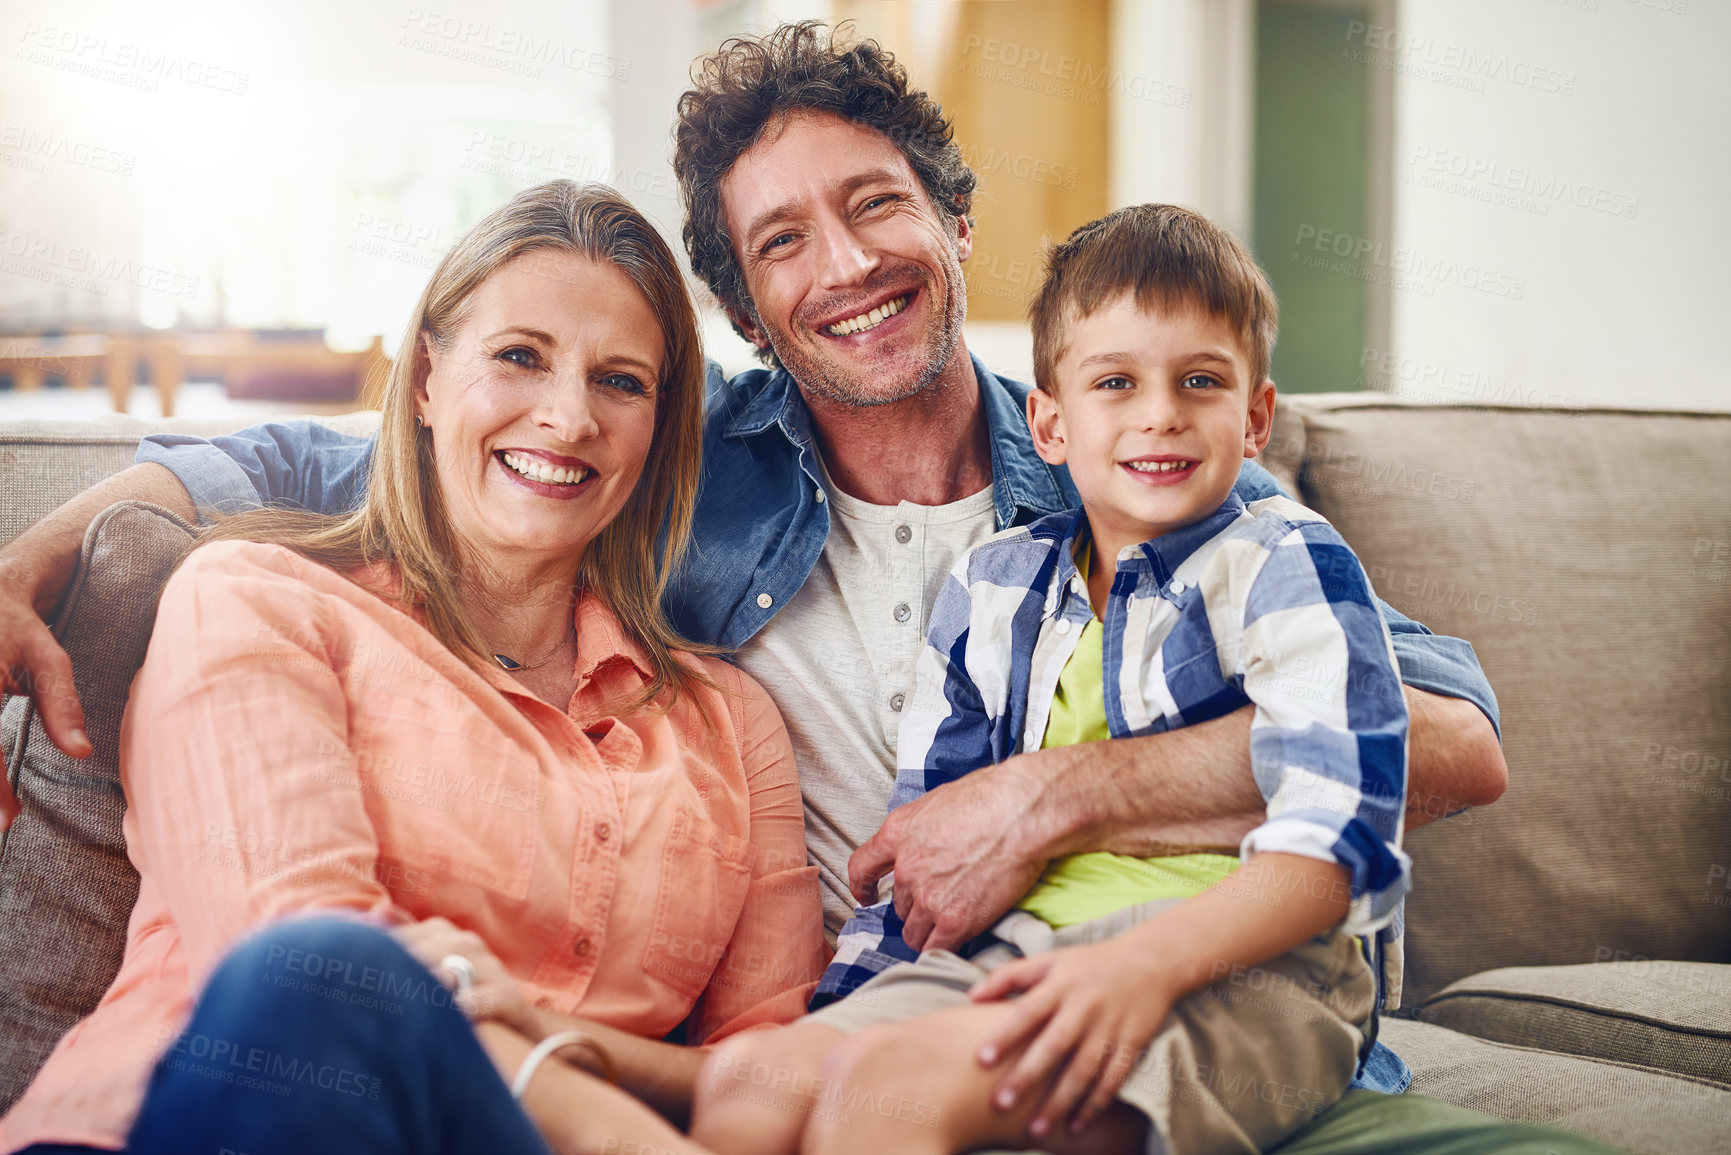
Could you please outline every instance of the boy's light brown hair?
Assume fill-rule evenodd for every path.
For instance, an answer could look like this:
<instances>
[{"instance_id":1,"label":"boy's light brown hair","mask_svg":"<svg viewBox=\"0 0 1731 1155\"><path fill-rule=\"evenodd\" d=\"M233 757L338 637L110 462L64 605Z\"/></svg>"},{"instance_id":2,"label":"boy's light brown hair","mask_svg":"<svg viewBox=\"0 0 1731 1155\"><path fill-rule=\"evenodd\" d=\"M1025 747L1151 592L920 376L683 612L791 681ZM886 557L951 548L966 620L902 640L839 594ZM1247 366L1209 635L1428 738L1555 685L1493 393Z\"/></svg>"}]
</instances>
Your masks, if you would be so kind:
<instances>
[{"instance_id":1,"label":"boy's light brown hair","mask_svg":"<svg viewBox=\"0 0 1731 1155\"><path fill-rule=\"evenodd\" d=\"M1168 204L1144 204L1121 209L1080 227L1048 253L1045 281L1030 307L1036 385L1050 395L1057 395L1056 365L1065 348L1070 326L1131 291L1139 309L1166 312L1195 307L1228 323L1237 334L1248 363L1252 390L1267 377L1278 324L1278 305L1268 281L1245 246L1229 232L1194 211Z\"/></svg>"}]
</instances>

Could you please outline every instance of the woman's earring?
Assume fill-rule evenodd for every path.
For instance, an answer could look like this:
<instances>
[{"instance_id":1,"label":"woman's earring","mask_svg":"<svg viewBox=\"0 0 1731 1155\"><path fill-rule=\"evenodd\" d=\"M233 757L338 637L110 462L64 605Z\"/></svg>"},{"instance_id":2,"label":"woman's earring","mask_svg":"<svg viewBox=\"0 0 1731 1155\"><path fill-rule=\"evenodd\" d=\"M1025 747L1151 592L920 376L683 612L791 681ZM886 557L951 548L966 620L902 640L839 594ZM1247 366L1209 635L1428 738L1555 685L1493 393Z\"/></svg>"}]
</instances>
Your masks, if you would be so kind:
<instances>
[{"instance_id":1,"label":"woman's earring","mask_svg":"<svg viewBox=\"0 0 1731 1155\"><path fill-rule=\"evenodd\" d=\"M422 415L417 413L414 418L417 429L424 428L425 424Z\"/></svg>"}]
</instances>

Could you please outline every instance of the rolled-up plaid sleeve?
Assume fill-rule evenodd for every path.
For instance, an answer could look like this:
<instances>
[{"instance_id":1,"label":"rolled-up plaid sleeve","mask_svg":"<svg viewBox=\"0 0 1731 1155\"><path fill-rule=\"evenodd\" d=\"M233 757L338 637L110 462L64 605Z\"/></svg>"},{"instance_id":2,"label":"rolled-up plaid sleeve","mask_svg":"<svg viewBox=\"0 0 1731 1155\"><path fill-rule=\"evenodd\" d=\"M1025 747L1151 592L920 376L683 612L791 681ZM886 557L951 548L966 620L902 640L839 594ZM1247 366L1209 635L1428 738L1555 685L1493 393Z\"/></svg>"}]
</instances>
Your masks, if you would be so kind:
<instances>
[{"instance_id":1,"label":"rolled-up plaid sleeve","mask_svg":"<svg viewBox=\"0 0 1731 1155\"><path fill-rule=\"evenodd\" d=\"M1269 546L1245 544L1248 561L1236 568L1248 581L1231 583L1244 598L1241 614L1209 615L1239 625L1238 636L1216 638L1236 660L1245 692L1254 706L1250 754L1255 778L1268 803L1267 820L1245 836L1241 855L1278 851L1339 863L1350 872L1351 903L1344 930L1365 934L1390 922L1410 884L1410 858L1399 848L1406 791L1408 715L1393 646L1362 566L1333 528L1321 521L1297 523Z\"/></svg>"}]
</instances>

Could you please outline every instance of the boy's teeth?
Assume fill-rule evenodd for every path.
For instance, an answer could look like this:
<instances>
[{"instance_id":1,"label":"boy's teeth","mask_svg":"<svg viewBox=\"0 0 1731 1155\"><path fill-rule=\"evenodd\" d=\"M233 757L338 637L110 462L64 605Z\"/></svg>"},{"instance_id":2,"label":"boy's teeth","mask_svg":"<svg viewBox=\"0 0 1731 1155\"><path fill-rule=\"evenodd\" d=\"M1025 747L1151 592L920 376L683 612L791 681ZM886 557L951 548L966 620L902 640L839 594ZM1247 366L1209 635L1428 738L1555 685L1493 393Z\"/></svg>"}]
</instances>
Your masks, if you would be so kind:
<instances>
[{"instance_id":1,"label":"boy's teeth","mask_svg":"<svg viewBox=\"0 0 1731 1155\"><path fill-rule=\"evenodd\" d=\"M552 466L534 459L505 452L501 455L506 465L522 476L548 484L577 484L587 479L592 471Z\"/></svg>"},{"instance_id":2,"label":"boy's teeth","mask_svg":"<svg viewBox=\"0 0 1731 1155\"><path fill-rule=\"evenodd\" d=\"M829 326L828 331L833 335L846 335L871 329L897 313L906 305L908 298L904 295L864 313Z\"/></svg>"},{"instance_id":3,"label":"boy's teeth","mask_svg":"<svg viewBox=\"0 0 1731 1155\"><path fill-rule=\"evenodd\" d=\"M1142 472L1167 472L1188 468L1191 463L1186 461L1172 462L1152 462L1134 461L1127 463L1132 469Z\"/></svg>"}]
</instances>

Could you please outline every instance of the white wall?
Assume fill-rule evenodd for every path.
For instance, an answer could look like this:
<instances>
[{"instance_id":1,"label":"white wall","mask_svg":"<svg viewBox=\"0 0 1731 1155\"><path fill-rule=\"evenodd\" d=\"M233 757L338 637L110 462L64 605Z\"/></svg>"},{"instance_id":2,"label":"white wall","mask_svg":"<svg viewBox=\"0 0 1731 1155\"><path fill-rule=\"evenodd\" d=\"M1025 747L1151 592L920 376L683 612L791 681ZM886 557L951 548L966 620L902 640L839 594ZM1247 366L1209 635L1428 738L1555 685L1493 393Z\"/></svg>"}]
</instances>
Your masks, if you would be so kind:
<instances>
[{"instance_id":1,"label":"white wall","mask_svg":"<svg viewBox=\"0 0 1731 1155\"><path fill-rule=\"evenodd\" d=\"M1421 397L1545 405L1731 409L1731 371L1722 352L1731 304L1731 69L1731 0L1399 0L1389 6L1398 37L1366 28L1342 46L1343 67L1387 68L1393 79L1392 240L1359 263L1396 274L1386 347L1361 350L1365 386ZM1115 0L1114 64L1176 86L1188 107L1118 96L1113 103L1113 205L1163 199L1195 206L1248 236L1252 0Z\"/></svg>"},{"instance_id":2,"label":"white wall","mask_svg":"<svg viewBox=\"0 0 1731 1155\"><path fill-rule=\"evenodd\" d=\"M1494 398L1531 404L1731 409L1731 371L1725 356L1731 256L1731 75L1724 62L1731 39L1731 2L1707 0L1402 0L1399 27L1412 41L1384 43L1377 56L1396 68L1394 245L1439 266L1394 291L1391 350L1369 353L1366 371L1403 394ZM1489 289L1466 287L1474 268L1496 272Z\"/></svg>"}]
</instances>

